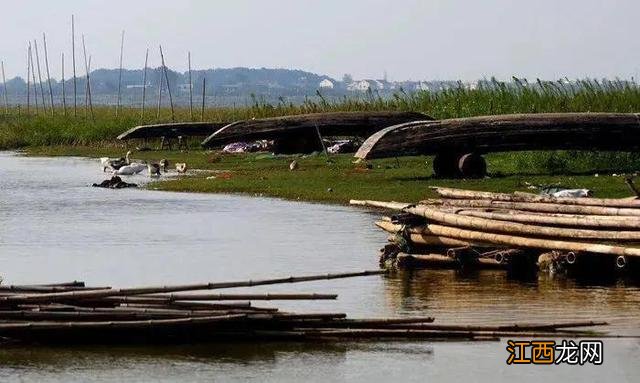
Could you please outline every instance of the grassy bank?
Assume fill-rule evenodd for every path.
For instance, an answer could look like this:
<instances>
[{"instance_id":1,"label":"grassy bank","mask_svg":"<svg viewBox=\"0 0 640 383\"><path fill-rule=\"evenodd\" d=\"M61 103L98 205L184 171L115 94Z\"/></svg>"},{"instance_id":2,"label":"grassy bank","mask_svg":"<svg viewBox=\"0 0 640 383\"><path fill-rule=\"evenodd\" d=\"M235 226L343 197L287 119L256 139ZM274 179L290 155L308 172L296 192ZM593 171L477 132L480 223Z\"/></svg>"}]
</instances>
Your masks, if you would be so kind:
<instances>
[{"instance_id":1,"label":"grassy bank","mask_svg":"<svg viewBox=\"0 0 640 383\"><path fill-rule=\"evenodd\" d=\"M428 196L428 186L443 185L495 191L527 190L528 185L555 185L590 188L600 197L616 197L630 195L622 178L609 176L614 173L627 173L640 170L640 155L627 153L531 152L496 154L488 155L490 178L482 180L438 180L431 177L431 157L416 157L373 161L370 169L352 164L350 155L333 156L330 163L324 156L293 157L261 154L225 155L199 150L193 150L187 153L171 152L139 152L134 157L155 160L166 157L173 162L187 162L191 169L209 170L216 173L198 173L188 177L152 184L153 188L176 191L245 193L306 200L344 203L352 198L415 201ZM640 112L640 90L622 83L603 86L596 83L583 83L578 87L561 83L542 83L535 87L523 84L512 88L496 82L492 89L467 89L463 87L439 93L421 92L409 95L401 91L391 98L383 99L370 93L359 98L330 103L319 96L300 105L293 105L283 102L273 106L256 101L243 108L218 108L206 110L204 120L223 121L325 111L388 110L420 111L436 118L445 118L508 113L561 112ZM0 115L0 149L26 148L29 153L39 155L122 156L126 150L123 143L113 140L119 133L135 125L171 121L170 109L162 109L158 117L154 108L147 110L147 118L141 119L139 109L125 108L116 119L113 107L94 107L94 119L81 108L75 118L70 108L65 117L59 109L55 115L25 115L25 110L12 109L9 114ZM189 109L176 109L176 120L189 121ZM294 157L299 161L300 169L291 173L288 166Z\"/></svg>"},{"instance_id":2,"label":"grassy bank","mask_svg":"<svg viewBox=\"0 0 640 383\"><path fill-rule=\"evenodd\" d=\"M348 155L331 156L329 163L324 155L298 156L276 156L265 154L222 155L217 153L201 151L181 152L151 151L135 153L135 158L154 160L166 158L173 162L187 162L192 169L202 169L210 172L195 172L188 176L150 184L149 188L170 191L229 193L241 193L277 197L294 200L303 200L343 204L352 199L375 199L407 201L416 201L431 196L428 187L438 185L484 190L510 192L515 190L530 191L529 185L558 185L574 188L591 188L599 197L621 197L630 195L622 177L613 177L611 172L602 172L596 178L593 172L584 172L585 162L572 153L562 152L546 154L563 160L565 169L562 175L544 169L544 162L539 163L541 153L494 154L487 157L491 178L479 180L446 180L432 178L431 157L411 157L371 161L371 169L351 163L354 158ZM95 157L120 153L108 148L56 146L50 147L29 148L30 155L67 155ZM295 159L299 164L299 170L289 171L289 163ZM606 171L606 161L595 167Z\"/></svg>"},{"instance_id":3,"label":"grassy bank","mask_svg":"<svg viewBox=\"0 0 640 383\"><path fill-rule=\"evenodd\" d=\"M529 85L520 82L518 87L495 82L492 89L469 89L462 87L437 93L429 92L407 93L400 91L390 98L381 98L372 93L365 94L360 97L330 102L319 96L309 99L301 105L292 105L284 100L276 105L262 103L257 99L240 108L210 108L205 110L204 120L229 122L243 119L328 111L396 110L422 112L439 119L446 118L512 113L569 112L640 112L640 89L623 83L612 83L605 86L598 83L565 84L561 83L545 83ZM114 144L115 137L120 133L136 125L171 121L171 110L163 107L158 115L155 107L149 104L143 119L138 108L122 108L119 117L115 117L115 107L93 107L93 114L79 106L77 117L73 117L73 109L68 107L66 117L60 107L56 110L54 116L41 110L35 116L33 105L29 115L24 108L11 108L8 114L0 112L0 149L12 149L31 146L76 145L101 147ZM190 117L188 108L176 108L175 115L176 121L189 121ZM201 119L197 111L195 119Z\"/></svg>"}]
</instances>

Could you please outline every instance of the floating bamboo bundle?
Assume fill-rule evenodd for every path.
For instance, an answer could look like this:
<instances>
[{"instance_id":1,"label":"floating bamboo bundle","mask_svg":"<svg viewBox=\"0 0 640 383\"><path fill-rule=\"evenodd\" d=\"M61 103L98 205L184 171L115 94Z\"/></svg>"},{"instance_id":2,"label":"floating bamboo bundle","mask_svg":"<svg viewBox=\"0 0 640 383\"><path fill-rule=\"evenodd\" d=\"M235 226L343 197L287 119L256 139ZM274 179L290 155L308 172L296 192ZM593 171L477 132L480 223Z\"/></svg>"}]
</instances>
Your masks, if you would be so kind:
<instances>
[{"instance_id":1,"label":"floating bamboo bundle","mask_svg":"<svg viewBox=\"0 0 640 383\"><path fill-rule=\"evenodd\" d=\"M589 327L607 324L602 322L590 322L469 326L445 325L430 327L433 317L349 319L344 312L304 313L282 312L275 308L253 306L252 300L302 300L337 299L335 294L272 293L254 294L227 294L193 293L198 290L290 283L383 274L382 270L351 273L329 274L247 281L119 289L86 287L83 282L57 284L4 286L0 304L0 341L38 344L59 343L206 342L210 341L281 340L407 339L448 339L483 340L522 334L533 336L594 336L593 332L568 332L569 328ZM166 294L175 291L184 291L179 294Z\"/></svg>"},{"instance_id":2,"label":"floating bamboo bundle","mask_svg":"<svg viewBox=\"0 0 640 383\"><path fill-rule=\"evenodd\" d=\"M435 192L442 198L425 200L417 204L377 201L350 201L355 205L381 208L402 212L396 216L376 222L377 226L392 234L391 241L397 244L397 249L385 250L381 259L385 264L391 261L399 265L424 265L437 267L443 264L459 267L461 263L481 265L478 259L487 258L502 265L533 265L530 261L520 262L550 251L572 253L571 257L561 257L565 263L575 264L576 258L584 260L589 258L604 257L618 269L628 269L634 258L640 257L640 199L559 198L521 193L495 193L436 187ZM455 247L465 247L470 250L459 254L446 250ZM436 261L436 256L447 256L455 262ZM486 250L493 247L493 251Z\"/></svg>"}]
</instances>

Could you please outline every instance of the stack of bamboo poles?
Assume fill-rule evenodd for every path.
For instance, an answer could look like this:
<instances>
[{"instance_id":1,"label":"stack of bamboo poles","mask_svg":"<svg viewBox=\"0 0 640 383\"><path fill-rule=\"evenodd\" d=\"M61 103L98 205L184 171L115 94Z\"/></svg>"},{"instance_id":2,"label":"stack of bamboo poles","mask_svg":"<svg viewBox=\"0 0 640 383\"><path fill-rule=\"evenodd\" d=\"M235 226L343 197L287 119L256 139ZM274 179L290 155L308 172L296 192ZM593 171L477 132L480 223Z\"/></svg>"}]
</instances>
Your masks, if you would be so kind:
<instances>
[{"instance_id":1,"label":"stack of bamboo poles","mask_svg":"<svg viewBox=\"0 0 640 383\"><path fill-rule=\"evenodd\" d=\"M483 192L448 188L434 187L440 198L421 201L417 204L390 202L352 200L351 204L384 208L402 212L398 215L376 222L377 226L394 235L390 239L396 246L386 246L383 255L384 261L391 260L400 266L421 264L434 266L457 267L465 266L511 268L516 264L520 267L541 266L549 266L554 269L577 269L580 265L598 271L613 270L632 270L640 254L640 199L558 198L517 192L512 194Z\"/></svg>"},{"instance_id":2,"label":"stack of bamboo poles","mask_svg":"<svg viewBox=\"0 0 640 383\"><path fill-rule=\"evenodd\" d=\"M444 340L448 339L483 340L516 335L527 336L594 336L593 332L567 329L605 325L605 322L585 322L478 326L434 325L431 317L364 319L348 319L345 313L305 313L285 312L273 307L254 306L252 301L283 300L330 300L338 298L336 294L233 294L193 293L198 290L208 290L302 282L383 274L380 270L349 273L317 275L259 280L169 286L128 288L88 287L82 282L40 285L0 286L0 340L2 344L17 343L45 344L50 343L133 343L168 342L189 343L219 341L330 340L390 338Z\"/></svg>"}]
</instances>

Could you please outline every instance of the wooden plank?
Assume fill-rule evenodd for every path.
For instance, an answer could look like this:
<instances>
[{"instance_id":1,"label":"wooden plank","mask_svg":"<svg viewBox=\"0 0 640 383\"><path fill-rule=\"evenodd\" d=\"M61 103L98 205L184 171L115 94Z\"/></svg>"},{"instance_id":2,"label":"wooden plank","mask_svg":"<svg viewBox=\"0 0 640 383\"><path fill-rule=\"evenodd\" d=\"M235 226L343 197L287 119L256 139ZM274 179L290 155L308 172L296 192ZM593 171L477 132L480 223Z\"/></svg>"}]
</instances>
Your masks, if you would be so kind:
<instances>
[{"instance_id":1,"label":"wooden plank","mask_svg":"<svg viewBox=\"0 0 640 383\"><path fill-rule=\"evenodd\" d=\"M202 142L203 147L210 147L221 146L232 142L268 139L284 139L292 137L309 136L317 140L316 126L323 136L359 136L366 137L386 127L417 120L433 120L428 116L420 113L410 112L329 112L286 116L270 118L246 120L232 123L218 130Z\"/></svg>"},{"instance_id":2,"label":"wooden plank","mask_svg":"<svg viewBox=\"0 0 640 383\"><path fill-rule=\"evenodd\" d=\"M640 149L640 118L638 114L630 113L552 113L548 114L517 114L453 119L410 123L393 126L379 131L368 138L355 155L357 158L366 159L418 155L429 155L451 152L461 154L475 152L482 153L504 151L543 150L587 150L632 151Z\"/></svg>"},{"instance_id":3,"label":"wooden plank","mask_svg":"<svg viewBox=\"0 0 640 383\"><path fill-rule=\"evenodd\" d=\"M132 128L121 134L117 138L120 140L126 140L138 138L147 138L162 137L175 138L179 136L187 137L188 136L207 136L224 126L228 125L228 123L218 122L185 122L183 123L173 123L146 125L137 126Z\"/></svg>"}]
</instances>

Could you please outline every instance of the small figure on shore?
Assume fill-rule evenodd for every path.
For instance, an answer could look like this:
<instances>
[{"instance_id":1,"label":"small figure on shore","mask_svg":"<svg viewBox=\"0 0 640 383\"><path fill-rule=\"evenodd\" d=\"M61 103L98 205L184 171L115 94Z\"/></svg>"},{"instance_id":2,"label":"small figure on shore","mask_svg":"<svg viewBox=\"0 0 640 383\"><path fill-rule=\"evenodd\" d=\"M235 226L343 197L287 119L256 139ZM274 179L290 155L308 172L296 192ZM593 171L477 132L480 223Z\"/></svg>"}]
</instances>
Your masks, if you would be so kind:
<instances>
[{"instance_id":1,"label":"small figure on shore","mask_svg":"<svg viewBox=\"0 0 640 383\"><path fill-rule=\"evenodd\" d=\"M289 167L290 171L293 171L298 169L299 167L298 162L295 160L294 160L290 163Z\"/></svg>"},{"instance_id":2,"label":"small figure on shore","mask_svg":"<svg viewBox=\"0 0 640 383\"><path fill-rule=\"evenodd\" d=\"M138 185L137 184L124 182L118 175L114 176L110 179L105 180L99 184L94 183L92 186L95 187L117 189L133 187L137 187Z\"/></svg>"}]
</instances>

